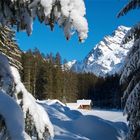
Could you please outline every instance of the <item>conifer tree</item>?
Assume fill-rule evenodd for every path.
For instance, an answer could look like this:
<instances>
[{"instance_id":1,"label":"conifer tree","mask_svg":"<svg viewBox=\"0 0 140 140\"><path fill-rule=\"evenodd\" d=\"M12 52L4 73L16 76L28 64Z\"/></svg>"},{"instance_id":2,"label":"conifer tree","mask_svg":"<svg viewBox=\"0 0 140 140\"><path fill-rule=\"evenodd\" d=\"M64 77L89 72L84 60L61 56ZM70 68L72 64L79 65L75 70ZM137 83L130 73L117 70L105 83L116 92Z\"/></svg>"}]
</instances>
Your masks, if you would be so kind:
<instances>
[{"instance_id":1,"label":"conifer tree","mask_svg":"<svg viewBox=\"0 0 140 140\"><path fill-rule=\"evenodd\" d=\"M69 39L73 33L73 29L77 31L79 38L80 42L81 41L87 38L88 27L86 19L84 18L85 12L85 6L83 0L70 1L68 0L62 1L64 0L48 0L20 0L1 0L0 3L0 21L2 25L7 25L16 26L18 31L22 30L26 30L29 36L31 34L33 26L33 21L37 16L40 22L50 26L51 30L53 30L55 23L57 23L63 28L66 38Z\"/></svg>"},{"instance_id":2,"label":"conifer tree","mask_svg":"<svg viewBox=\"0 0 140 140\"><path fill-rule=\"evenodd\" d=\"M8 57L9 61L10 64L14 66L18 69L20 70L22 69L21 60L21 53L22 53L17 44L16 45L16 41L14 37L15 37L15 32L6 26L4 27L3 28L0 24L0 52Z\"/></svg>"},{"instance_id":3,"label":"conifer tree","mask_svg":"<svg viewBox=\"0 0 140 140\"><path fill-rule=\"evenodd\" d=\"M38 72L36 76L36 84L35 88L36 90L35 97L40 100L43 100L47 98L48 91L47 90L49 80L48 82L47 79L47 75L46 71L47 69L45 61L43 64L43 61L40 67L38 67Z\"/></svg>"},{"instance_id":4,"label":"conifer tree","mask_svg":"<svg viewBox=\"0 0 140 140\"><path fill-rule=\"evenodd\" d=\"M77 31L79 37L79 41L82 41L87 38L88 27L87 22L84 16L85 14L85 6L83 0L70 1L66 0L67 1L59 0L25 0L1 0L0 3L0 24L3 26L8 25L6 26L16 27L17 31L26 30L29 36L31 34L33 22L36 17L38 17L39 21L45 23L43 24L48 25L53 29L55 23L57 23L63 28L66 38L69 39L73 33L73 30ZM5 75L0 75L2 77L0 82L1 82L6 78L10 78L10 88L2 89L9 95L17 96L15 94L21 94L21 98L20 102L25 114L25 122L26 124L25 129L28 134L32 137L34 137L38 140L44 140L49 139L51 134L48 127L49 123L47 121L43 121L47 118L47 114L45 118L41 119L41 115L40 113L37 119L33 114L32 115L34 109L29 105L31 104L26 104L24 96L25 97L29 97L25 99L29 102L33 102L34 104L38 109L38 111L40 111L44 112L38 104L36 104L35 100L27 91L22 83L20 83L20 78L18 79L19 81L14 81L9 70L9 74ZM1 89L9 86L8 84L6 85L2 85ZM17 86L19 86L17 91L14 93L12 90L17 88ZM41 128L40 126L35 123L37 122L42 124ZM2 67L0 67L0 72L2 71ZM13 70L18 74L18 73L14 68ZM33 89L30 86L31 90ZM30 77L27 79L31 79ZM4 139L8 139L7 137ZM7 81L2 82L4 83ZM31 73L30 70L29 73ZM23 87L19 88L21 86Z\"/></svg>"},{"instance_id":5,"label":"conifer tree","mask_svg":"<svg viewBox=\"0 0 140 140\"><path fill-rule=\"evenodd\" d=\"M48 80L47 85L47 97L51 99L55 98L54 97L53 88L53 63L54 65L52 55L51 53L50 56L49 54L46 60L47 60L47 66L46 64L47 70L46 68L47 82Z\"/></svg>"},{"instance_id":6,"label":"conifer tree","mask_svg":"<svg viewBox=\"0 0 140 140\"><path fill-rule=\"evenodd\" d=\"M34 58L32 54L32 52L33 51L29 50L27 52L22 54L22 61L23 71L22 76L23 82L28 91L32 93L31 78L32 69L34 69L33 65L34 59L33 61Z\"/></svg>"},{"instance_id":7,"label":"conifer tree","mask_svg":"<svg viewBox=\"0 0 140 140\"><path fill-rule=\"evenodd\" d=\"M129 130L126 140L139 140L140 138L140 23L137 23L136 25L132 27L128 33L126 35L123 41L123 43L125 43L131 40L134 40L134 44L127 57L125 66L123 72L121 76L120 82L121 84L125 84L126 88L125 92L124 90L124 95L122 99L125 104L125 106L124 113L127 114L127 118L129 122ZM133 9L138 8L140 7L140 1L138 0L130 0L127 5L119 12L118 17L125 15L128 12Z\"/></svg>"}]
</instances>

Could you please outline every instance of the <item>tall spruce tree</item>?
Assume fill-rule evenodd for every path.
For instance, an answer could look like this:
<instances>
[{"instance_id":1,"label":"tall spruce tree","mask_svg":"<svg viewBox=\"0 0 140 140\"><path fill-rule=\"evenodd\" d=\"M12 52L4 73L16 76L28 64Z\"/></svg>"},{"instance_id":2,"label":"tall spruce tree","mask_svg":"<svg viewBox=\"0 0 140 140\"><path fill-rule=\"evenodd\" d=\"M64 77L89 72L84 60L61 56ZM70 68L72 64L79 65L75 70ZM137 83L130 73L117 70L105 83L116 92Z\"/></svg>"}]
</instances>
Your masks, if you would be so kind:
<instances>
[{"instance_id":1,"label":"tall spruce tree","mask_svg":"<svg viewBox=\"0 0 140 140\"><path fill-rule=\"evenodd\" d=\"M47 67L46 71L47 79L48 83L47 81L47 97L51 99L55 98L54 97L53 88L53 68L54 62L53 64L53 59L52 52L49 56L48 54L46 58L47 63L46 67Z\"/></svg>"},{"instance_id":2,"label":"tall spruce tree","mask_svg":"<svg viewBox=\"0 0 140 140\"><path fill-rule=\"evenodd\" d=\"M138 23L133 27L131 29L126 35L123 41L123 43L125 43L131 40L134 40L134 44L127 57L125 66L123 72L121 76L120 82L121 84L125 84L126 88L123 98L122 99L124 103L125 101L125 106L124 113L127 114L127 118L129 122L129 131L127 135L126 140L139 140L140 138L140 23ZM126 14L131 10L136 8L140 8L140 0L130 0L127 5L119 12L118 17L122 16Z\"/></svg>"},{"instance_id":3,"label":"tall spruce tree","mask_svg":"<svg viewBox=\"0 0 140 140\"><path fill-rule=\"evenodd\" d=\"M47 92L48 85L47 72L46 74L47 69L46 64L45 62L41 62L40 66L38 67L38 71L36 77L36 82L35 86L36 84L35 88L36 90L35 94L35 98L39 99L40 100L47 99L48 90Z\"/></svg>"},{"instance_id":4,"label":"tall spruce tree","mask_svg":"<svg viewBox=\"0 0 140 140\"><path fill-rule=\"evenodd\" d=\"M32 50L28 50L26 53L22 53L22 64L23 68L22 77L23 82L28 91L32 93L33 92L31 86L32 88L31 83L31 72L33 75L32 70L33 68L34 70L34 65L33 61L34 63L34 58L32 52Z\"/></svg>"}]
</instances>

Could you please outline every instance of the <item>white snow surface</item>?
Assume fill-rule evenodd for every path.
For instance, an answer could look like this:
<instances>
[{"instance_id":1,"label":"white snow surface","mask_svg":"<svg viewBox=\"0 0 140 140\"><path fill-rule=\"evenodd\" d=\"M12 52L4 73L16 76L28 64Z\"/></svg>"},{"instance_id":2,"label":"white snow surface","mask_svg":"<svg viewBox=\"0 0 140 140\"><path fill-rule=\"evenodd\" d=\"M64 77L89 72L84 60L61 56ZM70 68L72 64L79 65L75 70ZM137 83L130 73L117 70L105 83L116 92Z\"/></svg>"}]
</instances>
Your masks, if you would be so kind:
<instances>
[{"instance_id":1,"label":"white snow surface","mask_svg":"<svg viewBox=\"0 0 140 140\"><path fill-rule=\"evenodd\" d=\"M77 102L75 103L66 103L66 106L72 109L77 109L81 106L79 105L91 105L92 103L92 101L91 100L87 100L83 99L81 100L77 100Z\"/></svg>"},{"instance_id":2,"label":"white snow surface","mask_svg":"<svg viewBox=\"0 0 140 140\"><path fill-rule=\"evenodd\" d=\"M11 139L12 140L30 140L29 136L25 133L24 128L25 128L24 123L24 118L22 110L15 100L10 96L10 90L13 84L13 80L12 75L10 70L10 66L8 60L6 56L2 54L0 54L0 72L1 80L0 97L0 114L3 118L5 122L9 135ZM1 136L0 134L0 139L2 139Z\"/></svg>"},{"instance_id":3,"label":"white snow surface","mask_svg":"<svg viewBox=\"0 0 140 140\"><path fill-rule=\"evenodd\" d=\"M109 110L111 111L103 110L94 110L96 109L90 110L73 110L69 108L59 101L55 100L55 101L48 100L46 101L38 101L39 105L40 103L48 113L51 121L54 126L54 131L55 133L54 140L124 140L125 135L127 132L126 118L124 117L122 112L121 111Z\"/></svg>"},{"instance_id":4,"label":"white snow surface","mask_svg":"<svg viewBox=\"0 0 140 140\"><path fill-rule=\"evenodd\" d=\"M14 78L14 80L16 84L16 92L18 93L22 92L23 94L23 107L24 117L26 117L26 113L29 108L30 115L31 113L36 127L37 128L36 132L37 130L40 139L44 138L43 137L43 134L45 126L47 127L52 138L53 138L54 134L54 132L52 124L50 121L49 117L47 113L44 109L43 107L38 104L37 104L35 99L26 89L22 83L20 79L20 76L18 70L14 67L11 66L11 71Z\"/></svg>"},{"instance_id":5,"label":"white snow surface","mask_svg":"<svg viewBox=\"0 0 140 140\"><path fill-rule=\"evenodd\" d=\"M71 64L70 66L68 65L68 68L76 72L87 72L94 73L95 75L104 77L107 75L112 75L116 73L120 73L124 65L124 63L126 56L133 44L133 40L130 42L126 44L122 44L122 41L124 37L129 30L130 28L124 26L120 26L111 34L113 35L106 36L93 48L85 58L83 61L79 62L78 61L72 64L72 63L68 62L67 64Z\"/></svg>"},{"instance_id":6,"label":"white snow surface","mask_svg":"<svg viewBox=\"0 0 140 140\"><path fill-rule=\"evenodd\" d=\"M8 92L9 88L12 84L13 80L12 82L12 76L10 70L9 64L8 60L6 56L0 53L0 75L3 76L3 84L1 88L0 89L1 90L4 92Z\"/></svg>"},{"instance_id":7,"label":"white snow surface","mask_svg":"<svg viewBox=\"0 0 140 140\"><path fill-rule=\"evenodd\" d=\"M0 115L4 118L8 132L10 136L11 140L31 140L29 136L26 134L24 130L25 130L24 118L26 118L26 112L29 111L29 112L32 116L32 118L36 128L36 130L38 133L38 137L41 139L43 139L43 135L45 127L46 128L48 128L49 133L51 137L49 138L53 138L54 134L54 131L52 123L50 121L49 117L47 113L42 106L37 103L35 99L26 89L22 83L20 77L18 70L14 67L9 65L8 59L4 55L0 54L0 75L1 79L0 84L1 84L0 91ZM20 103L20 100L17 99L17 95L20 94L21 92L23 97L22 110L18 103ZM16 89L11 92L13 85L14 83ZM15 90L15 96L13 96L11 97L12 92L14 92ZM1 139L1 134L0 137Z\"/></svg>"},{"instance_id":8,"label":"white snow surface","mask_svg":"<svg viewBox=\"0 0 140 140\"><path fill-rule=\"evenodd\" d=\"M78 109L80 106L80 104L76 103L66 103L66 106L71 108L72 109Z\"/></svg>"},{"instance_id":9,"label":"white snow surface","mask_svg":"<svg viewBox=\"0 0 140 140\"><path fill-rule=\"evenodd\" d=\"M65 70L70 70L72 67L77 61L75 60L71 60L73 61L70 61L66 63L63 65L62 64L62 69Z\"/></svg>"},{"instance_id":10,"label":"white snow surface","mask_svg":"<svg viewBox=\"0 0 140 140\"><path fill-rule=\"evenodd\" d=\"M83 99L81 100L77 100L77 104L90 105L92 101L91 100L87 100Z\"/></svg>"},{"instance_id":11,"label":"white snow surface","mask_svg":"<svg viewBox=\"0 0 140 140\"><path fill-rule=\"evenodd\" d=\"M27 138L26 135L27 135L24 130L24 120L23 113L21 109L17 103L9 96L5 93L1 91L0 92L0 113L4 119L6 124L6 126L10 135L11 139L12 140L31 140L29 139L25 139Z\"/></svg>"}]
</instances>

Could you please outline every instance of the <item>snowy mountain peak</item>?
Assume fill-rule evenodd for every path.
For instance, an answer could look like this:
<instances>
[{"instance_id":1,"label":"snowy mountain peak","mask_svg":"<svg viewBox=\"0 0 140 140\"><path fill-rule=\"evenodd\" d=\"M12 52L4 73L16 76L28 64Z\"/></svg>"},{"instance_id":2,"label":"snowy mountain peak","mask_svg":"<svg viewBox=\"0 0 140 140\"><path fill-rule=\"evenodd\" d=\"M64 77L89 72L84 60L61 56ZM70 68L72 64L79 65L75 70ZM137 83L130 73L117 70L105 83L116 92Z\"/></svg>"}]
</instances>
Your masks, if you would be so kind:
<instances>
[{"instance_id":1,"label":"snowy mountain peak","mask_svg":"<svg viewBox=\"0 0 140 140\"><path fill-rule=\"evenodd\" d=\"M85 58L83 61L74 63L71 67L70 69L76 72L89 72L93 73L98 76L102 76L111 75L119 72L122 68L124 64L124 60L127 54L131 47L133 42L123 45L121 45L122 40L130 28L123 26L119 26L112 34L104 37L89 53Z\"/></svg>"},{"instance_id":2,"label":"snowy mountain peak","mask_svg":"<svg viewBox=\"0 0 140 140\"><path fill-rule=\"evenodd\" d=\"M77 60L74 60L70 61L64 64L63 67L64 69L64 67L69 70L70 69L71 69L73 65L77 62Z\"/></svg>"},{"instance_id":3,"label":"snowy mountain peak","mask_svg":"<svg viewBox=\"0 0 140 140\"><path fill-rule=\"evenodd\" d=\"M125 32L126 34L127 32L130 28L131 27L127 27L125 26L122 25L118 26L118 28L116 30Z\"/></svg>"}]
</instances>

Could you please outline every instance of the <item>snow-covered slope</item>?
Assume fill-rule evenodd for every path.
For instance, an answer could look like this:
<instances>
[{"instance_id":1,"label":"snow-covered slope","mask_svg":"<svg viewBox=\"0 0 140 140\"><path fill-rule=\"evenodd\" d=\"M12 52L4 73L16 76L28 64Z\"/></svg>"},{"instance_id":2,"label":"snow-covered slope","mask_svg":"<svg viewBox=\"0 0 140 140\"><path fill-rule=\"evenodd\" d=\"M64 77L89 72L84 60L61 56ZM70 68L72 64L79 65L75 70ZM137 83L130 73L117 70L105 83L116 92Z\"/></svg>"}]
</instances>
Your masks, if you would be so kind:
<instances>
[{"instance_id":1,"label":"snow-covered slope","mask_svg":"<svg viewBox=\"0 0 140 140\"><path fill-rule=\"evenodd\" d=\"M11 69L11 73L14 79L14 81L16 85L16 90L15 90L18 97L19 92L20 93L22 93L22 98L24 99L20 99L17 101L21 104L22 102L22 109L24 114L24 118L27 118L27 115L30 114L30 116L32 119L32 124L34 124L39 139L47 139L48 137L48 139L51 137L47 136L46 137L44 136L46 129L48 132L48 136L49 134L52 138L54 136L53 131L53 127L49 119L47 112L45 112L43 108L38 104L37 104L35 99L26 89L21 81L20 76L18 70L14 67L11 66L10 69ZM35 138L33 139L37 140L37 138ZM27 123L26 125L28 125Z\"/></svg>"},{"instance_id":2,"label":"snow-covered slope","mask_svg":"<svg viewBox=\"0 0 140 140\"><path fill-rule=\"evenodd\" d=\"M123 140L127 132L126 117L124 117L121 111L117 111L97 110L73 110L69 108L59 101L57 100L50 101L52 100L48 100L46 101L38 101L39 105L40 103L48 113L52 123L53 123L55 136L54 135L54 140Z\"/></svg>"},{"instance_id":3,"label":"snow-covered slope","mask_svg":"<svg viewBox=\"0 0 140 140\"><path fill-rule=\"evenodd\" d=\"M10 66L7 57L4 55L0 54L0 140L6 140L10 138L12 140L31 140L30 137L34 140L43 139L41 140L53 138L54 134L53 131L53 127L48 115L42 107L38 104L37 103L35 99L26 89L21 81L19 73L16 67ZM26 135L29 134L30 136Z\"/></svg>"},{"instance_id":4,"label":"snow-covered slope","mask_svg":"<svg viewBox=\"0 0 140 140\"><path fill-rule=\"evenodd\" d=\"M73 61L70 61L66 63L63 65L62 64L62 69L65 70L70 70L71 69L73 65L76 65L74 64L78 61L75 60L71 60Z\"/></svg>"},{"instance_id":5,"label":"snow-covered slope","mask_svg":"<svg viewBox=\"0 0 140 140\"><path fill-rule=\"evenodd\" d=\"M85 58L83 61L74 63L72 67L71 65L71 70L75 71L76 72L89 72L93 73L98 76L105 76L106 74L111 75L119 72L122 68L124 64L124 60L127 54L131 47L133 42L123 45L121 45L122 40L127 32L130 28L123 26L119 26L112 34L112 35L105 36L102 41L99 42L89 53Z\"/></svg>"}]
</instances>

